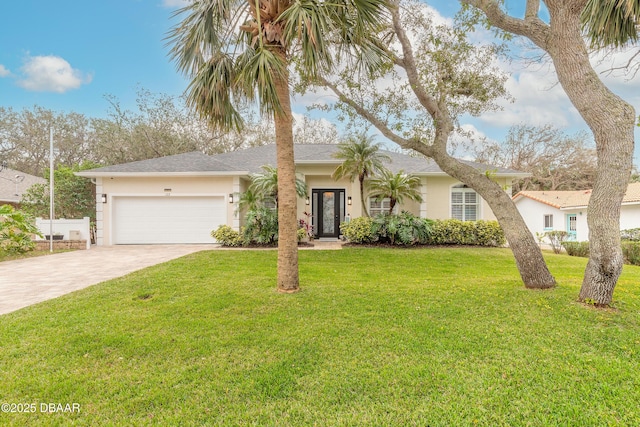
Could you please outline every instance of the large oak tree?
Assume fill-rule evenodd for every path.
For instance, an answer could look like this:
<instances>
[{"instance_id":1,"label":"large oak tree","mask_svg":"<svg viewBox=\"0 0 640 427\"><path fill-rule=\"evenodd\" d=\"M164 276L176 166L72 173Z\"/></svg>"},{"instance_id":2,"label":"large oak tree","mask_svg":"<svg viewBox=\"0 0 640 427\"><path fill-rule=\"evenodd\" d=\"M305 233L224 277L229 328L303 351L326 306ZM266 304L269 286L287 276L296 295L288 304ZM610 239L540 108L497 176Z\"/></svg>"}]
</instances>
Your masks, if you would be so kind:
<instances>
[{"instance_id":1,"label":"large oak tree","mask_svg":"<svg viewBox=\"0 0 640 427\"><path fill-rule=\"evenodd\" d=\"M503 229L525 286L531 288L549 288L555 286L555 280L548 270L540 249L502 183L496 180L491 170L482 169L452 157L449 153L450 140L457 128L457 118L464 113L478 114L496 107L495 100L504 95L504 76L491 64L496 54L493 46L478 47L469 42L464 26L455 28L434 21L422 3L407 1L391 6L392 21L388 33L381 34L381 41L386 41L391 59L385 68L357 81L348 70L336 77L324 77L321 82L339 97L338 107L354 118L353 112L375 126L385 137L406 149L413 150L433 159L443 171L477 191L489 204Z\"/></svg>"},{"instance_id":2,"label":"large oak tree","mask_svg":"<svg viewBox=\"0 0 640 427\"><path fill-rule=\"evenodd\" d=\"M588 208L590 256L579 295L579 300L601 305L611 304L614 289L622 270L623 258L620 243L620 206L628 184L632 168L634 141L635 112L632 106L610 91L601 80L590 64L588 51L581 29L581 18L589 2L585 0L547 0L543 1L549 16L548 22L541 16L541 0L527 0L524 16L520 17L509 16L499 0L461 0L462 3L474 6L483 12L491 24L507 32L525 37L531 41L551 58L557 74L558 80L573 104L593 132L598 156L598 162L595 181Z\"/></svg>"}]
</instances>

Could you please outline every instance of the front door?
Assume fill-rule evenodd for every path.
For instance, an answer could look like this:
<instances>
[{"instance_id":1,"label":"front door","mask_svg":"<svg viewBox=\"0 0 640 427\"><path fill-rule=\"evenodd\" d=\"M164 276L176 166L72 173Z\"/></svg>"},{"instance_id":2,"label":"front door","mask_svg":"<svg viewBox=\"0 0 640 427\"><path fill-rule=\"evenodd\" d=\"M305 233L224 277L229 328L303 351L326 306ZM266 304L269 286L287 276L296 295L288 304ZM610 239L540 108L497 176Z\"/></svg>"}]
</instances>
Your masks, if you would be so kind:
<instances>
[{"instance_id":1,"label":"front door","mask_svg":"<svg viewBox=\"0 0 640 427\"><path fill-rule=\"evenodd\" d=\"M344 190L338 189L314 189L312 192L312 211L314 223L314 231L316 236L320 238L325 237L339 237L340 233L340 222L344 220Z\"/></svg>"},{"instance_id":2,"label":"front door","mask_svg":"<svg viewBox=\"0 0 640 427\"><path fill-rule=\"evenodd\" d=\"M577 239L577 218L576 214L568 214L567 216L566 214L567 221L567 225L568 239L566 240L572 241L576 241Z\"/></svg>"}]
</instances>

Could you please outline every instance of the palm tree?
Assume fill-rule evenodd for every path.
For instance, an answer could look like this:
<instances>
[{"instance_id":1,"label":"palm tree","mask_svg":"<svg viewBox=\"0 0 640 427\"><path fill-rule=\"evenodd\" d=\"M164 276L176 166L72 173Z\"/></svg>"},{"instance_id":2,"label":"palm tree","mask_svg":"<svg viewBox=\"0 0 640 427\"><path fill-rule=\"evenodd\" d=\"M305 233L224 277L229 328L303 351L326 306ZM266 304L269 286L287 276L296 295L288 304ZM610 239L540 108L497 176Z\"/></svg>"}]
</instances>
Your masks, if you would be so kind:
<instances>
[{"instance_id":1,"label":"palm tree","mask_svg":"<svg viewBox=\"0 0 640 427\"><path fill-rule=\"evenodd\" d=\"M353 182L357 176L359 181L362 210L364 216L369 216L364 195L365 182L367 178L376 173L384 170L383 162L392 160L388 156L379 152L380 146L376 143L373 135L369 136L362 134L355 137L351 137L339 144L338 152L333 156L344 161L337 167L332 176L335 180L347 177Z\"/></svg>"},{"instance_id":2,"label":"palm tree","mask_svg":"<svg viewBox=\"0 0 640 427\"><path fill-rule=\"evenodd\" d=\"M334 69L334 57L345 59L353 51L362 65L374 70L383 51L372 39L386 12L384 0L338 0L329 2L281 0L194 0L175 14L185 18L169 32L170 55L176 62L179 70L192 79L187 89L187 103L216 128L241 130L243 123L238 108L248 102L258 101L261 113L274 118L276 138L279 201L278 208L279 230L278 253L278 291L295 293L299 288L298 270L295 174L289 80L289 66L293 64L310 80ZM332 42L338 47L332 49Z\"/></svg>"},{"instance_id":3,"label":"palm tree","mask_svg":"<svg viewBox=\"0 0 640 427\"><path fill-rule=\"evenodd\" d=\"M278 177L277 168L269 165L265 165L261 167L265 172L252 175L252 182L249 189L256 197L262 200L266 200L270 199L275 201L276 205L278 204ZM303 198L307 196L307 188L306 183L298 178L296 178L295 183L297 196Z\"/></svg>"},{"instance_id":4,"label":"palm tree","mask_svg":"<svg viewBox=\"0 0 640 427\"><path fill-rule=\"evenodd\" d=\"M629 43L634 43L638 41L638 20L640 16L640 0L588 0L581 14L581 19L583 27L593 47L604 47L608 46L621 47Z\"/></svg>"},{"instance_id":5,"label":"palm tree","mask_svg":"<svg viewBox=\"0 0 640 427\"><path fill-rule=\"evenodd\" d=\"M390 198L390 203L389 214L391 214L396 204L403 202L405 198L418 202L422 202L422 197L419 189L421 185L419 176L411 174L406 174L402 171L395 174L387 169L383 169L378 176L372 177L369 183L371 190L370 196L375 198L379 201L385 198Z\"/></svg>"}]
</instances>

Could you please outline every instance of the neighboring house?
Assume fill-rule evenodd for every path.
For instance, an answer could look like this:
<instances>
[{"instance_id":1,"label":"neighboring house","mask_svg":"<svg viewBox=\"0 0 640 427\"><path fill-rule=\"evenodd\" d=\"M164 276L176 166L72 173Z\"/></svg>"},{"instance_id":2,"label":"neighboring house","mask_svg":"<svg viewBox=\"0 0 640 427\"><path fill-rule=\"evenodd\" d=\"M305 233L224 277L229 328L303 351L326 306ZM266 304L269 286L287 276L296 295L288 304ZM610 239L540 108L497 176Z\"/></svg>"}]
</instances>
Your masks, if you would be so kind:
<instances>
[{"instance_id":1,"label":"neighboring house","mask_svg":"<svg viewBox=\"0 0 640 427\"><path fill-rule=\"evenodd\" d=\"M28 188L37 183L46 184L47 181L45 179L15 170L7 168L2 168L0 171L0 205L8 204L18 208L22 197Z\"/></svg>"},{"instance_id":2,"label":"neighboring house","mask_svg":"<svg viewBox=\"0 0 640 427\"><path fill-rule=\"evenodd\" d=\"M239 230L244 218L237 211L238 195L249 187L251 174L262 173L261 166L276 163L275 144L212 156L195 152L82 171L76 175L95 179L97 198L97 245L128 244L214 243L209 233L223 223ZM295 145L296 174L307 183L308 197L298 200L298 218L305 218L304 212L311 212L315 232L318 237L339 237L339 222L362 215L358 181L350 182L347 178L336 181L330 176L341 162L332 156L339 150L337 145ZM472 190L446 174L431 160L390 152L383 152L393 160L386 166L393 171L401 170L421 176L423 203L410 202L398 207L420 216L435 219L457 218L462 220L495 219L488 205ZM529 174L470 163L482 171L489 171L510 195L512 180ZM388 208L388 204L367 200L372 216Z\"/></svg>"},{"instance_id":3,"label":"neighboring house","mask_svg":"<svg viewBox=\"0 0 640 427\"><path fill-rule=\"evenodd\" d=\"M587 241L589 233L587 222L587 209L592 190L582 190L578 191L521 191L512 198L533 235L550 231L565 231L569 233L569 239L576 241ZM631 183L628 188L622 202L620 216L620 230L640 228L640 183Z\"/></svg>"}]
</instances>

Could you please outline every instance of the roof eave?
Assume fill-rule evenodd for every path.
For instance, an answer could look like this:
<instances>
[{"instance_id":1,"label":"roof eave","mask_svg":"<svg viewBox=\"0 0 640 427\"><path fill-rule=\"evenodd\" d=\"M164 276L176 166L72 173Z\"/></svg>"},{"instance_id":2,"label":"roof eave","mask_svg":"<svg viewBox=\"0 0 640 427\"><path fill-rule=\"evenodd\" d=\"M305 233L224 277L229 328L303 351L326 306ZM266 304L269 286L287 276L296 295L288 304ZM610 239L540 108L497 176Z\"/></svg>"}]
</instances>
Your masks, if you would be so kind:
<instances>
[{"instance_id":1,"label":"roof eave","mask_svg":"<svg viewBox=\"0 0 640 427\"><path fill-rule=\"evenodd\" d=\"M250 175L250 171L213 171L179 172L95 172L84 171L80 172L76 172L75 175L88 178L109 177L165 177L169 176L174 177L197 177L220 176L246 176Z\"/></svg>"}]
</instances>

